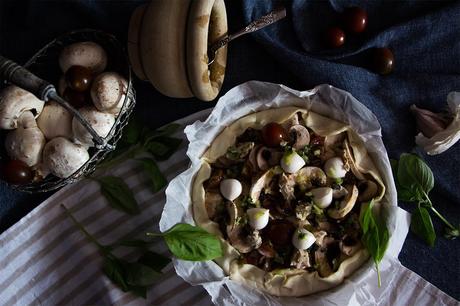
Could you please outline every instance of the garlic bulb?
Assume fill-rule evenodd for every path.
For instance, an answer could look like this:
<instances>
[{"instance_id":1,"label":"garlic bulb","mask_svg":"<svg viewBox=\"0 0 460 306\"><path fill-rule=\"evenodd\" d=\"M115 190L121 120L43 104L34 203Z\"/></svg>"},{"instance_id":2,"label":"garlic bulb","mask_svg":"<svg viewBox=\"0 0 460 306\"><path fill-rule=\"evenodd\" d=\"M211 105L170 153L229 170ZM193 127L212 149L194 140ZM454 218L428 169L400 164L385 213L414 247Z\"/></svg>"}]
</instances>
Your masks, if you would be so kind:
<instances>
[{"instance_id":1,"label":"garlic bulb","mask_svg":"<svg viewBox=\"0 0 460 306\"><path fill-rule=\"evenodd\" d=\"M415 138L415 142L426 151L428 155L436 155L445 151L455 144L460 138L460 92L450 92L447 97L447 103L452 120L450 123L446 122L445 117L439 114L433 113L427 110L421 109L411 105L411 111L415 114L418 128L420 129L420 133Z\"/></svg>"},{"instance_id":2,"label":"garlic bulb","mask_svg":"<svg viewBox=\"0 0 460 306\"><path fill-rule=\"evenodd\" d=\"M297 230L296 230L293 236L292 237L292 243L297 249L301 250L305 250L309 248L315 243L316 239L314 235L306 229L301 228Z\"/></svg>"},{"instance_id":3,"label":"garlic bulb","mask_svg":"<svg viewBox=\"0 0 460 306\"><path fill-rule=\"evenodd\" d=\"M260 208L251 208L247 210L248 220L249 218L249 224L252 228L256 230L260 230L266 227L268 223L269 219L269 211L268 209Z\"/></svg>"}]
</instances>

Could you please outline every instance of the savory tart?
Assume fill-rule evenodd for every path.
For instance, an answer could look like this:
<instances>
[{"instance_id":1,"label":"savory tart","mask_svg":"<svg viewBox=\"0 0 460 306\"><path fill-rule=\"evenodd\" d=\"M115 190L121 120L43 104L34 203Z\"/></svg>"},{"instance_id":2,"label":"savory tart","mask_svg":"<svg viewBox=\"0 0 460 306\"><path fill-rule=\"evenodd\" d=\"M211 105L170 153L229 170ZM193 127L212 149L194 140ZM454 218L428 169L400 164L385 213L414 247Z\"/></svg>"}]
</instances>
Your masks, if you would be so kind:
<instances>
[{"instance_id":1,"label":"savory tart","mask_svg":"<svg viewBox=\"0 0 460 306\"><path fill-rule=\"evenodd\" d=\"M193 182L192 197L194 217L196 224L221 237L225 255L216 261L231 279L277 296L302 296L333 287L339 284L368 259L368 253L360 242L362 233L359 219L361 204L372 200L379 202L385 193L385 187L377 169L358 135L347 125L307 110L294 107L286 107L258 112L245 116L224 129L215 139L202 157L202 165Z\"/></svg>"}]
</instances>

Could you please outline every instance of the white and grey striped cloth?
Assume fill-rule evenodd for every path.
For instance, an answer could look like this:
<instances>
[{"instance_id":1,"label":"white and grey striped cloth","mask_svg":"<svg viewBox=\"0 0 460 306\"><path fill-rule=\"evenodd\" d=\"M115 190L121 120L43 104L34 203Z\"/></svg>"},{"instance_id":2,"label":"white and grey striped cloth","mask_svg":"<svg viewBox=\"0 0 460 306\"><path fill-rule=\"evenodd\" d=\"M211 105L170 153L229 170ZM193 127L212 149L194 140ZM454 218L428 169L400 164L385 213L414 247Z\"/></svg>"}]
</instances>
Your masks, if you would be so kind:
<instances>
[{"instance_id":1,"label":"white and grey striped cloth","mask_svg":"<svg viewBox=\"0 0 460 306\"><path fill-rule=\"evenodd\" d=\"M96 247L88 242L65 214L60 204L64 204L85 227L92 234L102 243L110 243L124 237L128 238L140 237L147 231L158 231L158 224L165 200L164 190L155 194L151 192L148 180L135 161L128 161L107 172L123 178L133 191L142 211L141 215L129 216L110 207L100 192L98 184L90 180L84 180L61 189L0 236L0 305L146 305L183 305L205 305L212 304L209 296L201 286L193 287L176 275L172 263L163 270L164 274L148 292L147 300L122 292L101 272L102 259ZM185 154L187 145L185 139L179 150L167 161L159 163L160 168L169 181L188 167L189 161ZM178 122L185 125L210 113L205 111L183 119ZM129 259L135 256L132 249L126 248L116 253ZM167 255L167 247L159 241L154 247L156 252ZM181 132L174 136L185 138Z\"/></svg>"},{"instance_id":2,"label":"white and grey striped cloth","mask_svg":"<svg viewBox=\"0 0 460 306\"><path fill-rule=\"evenodd\" d=\"M101 271L102 259L96 247L87 241L66 215L59 204L63 204L72 211L74 215L102 244L114 242L118 239L140 237L147 231L157 231L159 221L165 200L164 191L152 194L148 181L135 161L128 161L108 172L123 178L133 191L143 213L133 217L115 210L109 206L101 194L97 183L90 180L84 180L60 190L0 236L0 306L7 305L179 305L212 305L210 298L202 287L193 287L177 276L171 263L164 270L164 275L148 292L147 300L120 291ZM429 295L431 301L443 301L443 305L460 305L456 301L409 270L402 269L397 279L402 285L397 289L413 291L410 295L412 302L416 301L418 295L422 292ZM187 145L185 140L180 149L168 160L158 164L169 181L188 167L189 161L185 154ZM185 125L199 119L203 119L210 111L206 110L183 119L178 122ZM398 299L398 292L395 297L388 297L388 301L381 301L383 305L392 304L409 305ZM137 255L127 247L116 254L130 259ZM154 247L157 252L167 255L167 247L160 241ZM184 137L183 133L178 133L177 137Z\"/></svg>"}]
</instances>

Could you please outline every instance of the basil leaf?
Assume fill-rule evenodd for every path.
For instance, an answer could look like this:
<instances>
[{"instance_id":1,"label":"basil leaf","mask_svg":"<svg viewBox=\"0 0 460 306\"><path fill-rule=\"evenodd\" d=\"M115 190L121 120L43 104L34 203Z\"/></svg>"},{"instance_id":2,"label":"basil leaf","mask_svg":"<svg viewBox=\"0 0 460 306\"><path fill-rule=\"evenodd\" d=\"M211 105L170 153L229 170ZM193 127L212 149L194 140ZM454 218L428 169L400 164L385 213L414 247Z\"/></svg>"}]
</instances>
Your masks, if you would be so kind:
<instances>
[{"instance_id":1,"label":"basil leaf","mask_svg":"<svg viewBox=\"0 0 460 306\"><path fill-rule=\"evenodd\" d=\"M128 144L132 145L138 143L140 139L142 132L143 128L141 123L137 120L135 119L131 119L133 120L129 120L128 124L123 128L123 133L121 138L120 141L122 144Z\"/></svg>"},{"instance_id":2,"label":"basil leaf","mask_svg":"<svg viewBox=\"0 0 460 306\"><path fill-rule=\"evenodd\" d=\"M128 285L133 286L138 286L142 287L147 286L154 284L161 274L150 267L145 265L138 262L132 263L126 263L124 268L126 275L126 281Z\"/></svg>"},{"instance_id":3,"label":"basil leaf","mask_svg":"<svg viewBox=\"0 0 460 306\"><path fill-rule=\"evenodd\" d=\"M203 261L221 257L223 253L219 239L214 235L209 233L202 228L183 223L179 223L163 234L166 243L170 250L177 258L192 261Z\"/></svg>"},{"instance_id":4,"label":"basil leaf","mask_svg":"<svg viewBox=\"0 0 460 306\"><path fill-rule=\"evenodd\" d=\"M132 215L141 213L136 200L132 192L127 184L120 178L113 176L104 176L106 177L95 178L100 184L101 188L101 192L108 201L110 206L114 208L125 212Z\"/></svg>"},{"instance_id":5,"label":"basil leaf","mask_svg":"<svg viewBox=\"0 0 460 306\"><path fill-rule=\"evenodd\" d=\"M169 158L179 147L182 142L182 139L172 137L168 137L159 137L152 141L144 145L145 149L153 155L154 155L155 159L160 160L165 160Z\"/></svg>"},{"instance_id":6,"label":"basil leaf","mask_svg":"<svg viewBox=\"0 0 460 306\"><path fill-rule=\"evenodd\" d=\"M141 158L143 159L138 159L142 164L143 168L146 172L149 177L152 184L152 188L153 192L156 192L163 188L167 183L167 181L163 174L162 174L155 161L149 158Z\"/></svg>"},{"instance_id":7,"label":"basil leaf","mask_svg":"<svg viewBox=\"0 0 460 306\"><path fill-rule=\"evenodd\" d=\"M436 239L436 236L432 221L428 211L425 207L418 206L412 214L411 219L411 225L410 227L412 231L426 242L429 246L433 247Z\"/></svg>"},{"instance_id":8,"label":"basil leaf","mask_svg":"<svg viewBox=\"0 0 460 306\"><path fill-rule=\"evenodd\" d=\"M124 291L128 291L128 285L126 281L125 280L124 274L123 263L118 259L112 256L106 256L104 260L103 267L103 271L107 277Z\"/></svg>"},{"instance_id":9,"label":"basil leaf","mask_svg":"<svg viewBox=\"0 0 460 306\"><path fill-rule=\"evenodd\" d=\"M145 253L136 261L147 266L158 272L162 272L160 271L167 266L171 261L168 257L163 256L163 255L149 251Z\"/></svg>"},{"instance_id":10,"label":"basil leaf","mask_svg":"<svg viewBox=\"0 0 460 306\"><path fill-rule=\"evenodd\" d=\"M434 185L434 179L433 174L430 168L425 164L423 160L416 155L412 154L403 153L400 157L397 176L400 186L411 191L415 193L415 196L420 196L423 200L423 193L429 194Z\"/></svg>"}]
</instances>

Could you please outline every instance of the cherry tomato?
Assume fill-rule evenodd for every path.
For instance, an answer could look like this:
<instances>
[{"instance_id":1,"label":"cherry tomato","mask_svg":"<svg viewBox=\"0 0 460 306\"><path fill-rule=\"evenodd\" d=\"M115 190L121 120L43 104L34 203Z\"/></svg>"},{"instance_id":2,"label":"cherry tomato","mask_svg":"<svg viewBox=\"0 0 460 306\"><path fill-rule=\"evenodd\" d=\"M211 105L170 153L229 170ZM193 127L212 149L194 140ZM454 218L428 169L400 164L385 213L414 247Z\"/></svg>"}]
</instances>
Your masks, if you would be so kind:
<instances>
[{"instance_id":1,"label":"cherry tomato","mask_svg":"<svg viewBox=\"0 0 460 306\"><path fill-rule=\"evenodd\" d=\"M366 12L364 9L357 7L348 7L350 8L346 8L342 14L342 18L345 29L349 32L354 33L360 33L364 31L367 25L367 19L368 17Z\"/></svg>"},{"instance_id":2,"label":"cherry tomato","mask_svg":"<svg viewBox=\"0 0 460 306\"><path fill-rule=\"evenodd\" d=\"M70 104L75 108L77 108L77 109L89 104L89 97L87 92L83 92L75 91L70 88L66 88L63 94L63 98Z\"/></svg>"},{"instance_id":3,"label":"cherry tomato","mask_svg":"<svg viewBox=\"0 0 460 306\"><path fill-rule=\"evenodd\" d=\"M13 185L17 185L29 183L33 180L34 175L32 169L28 165L23 162L19 160L9 160L2 168L2 176L6 182Z\"/></svg>"},{"instance_id":4,"label":"cherry tomato","mask_svg":"<svg viewBox=\"0 0 460 306\"><path fill-rule=\"evenodd\" d=\"M65 75L65 79L68 86L72 89L79 92L85 91L89 89L92 79L92 74L91 70L85 67L81 66L72 66L66 71Z\"/></svg>"},{"instance_id":5,"label":"cherry tomato","mask_svg":"<svg viewBox=\"0 0 460 306\"><path fill-rule=\"evenodd\" d=\"M394 63L394 56L390 49L386 48L377 48L373 50L372 55L372 67L374 71L382 75L384 75L388 74L393 71Z\"/></svg>"},{"instance_id":6,"label":"cherry tomato","mask_svg":"<svg viewBox=\"0 0 460 306\"><path fill-rule=\"evenodd\" d=\"M273 122L266 124L262 129L262 139L265 145L266 145L270 147L274 147L279 146L282 141L288 141L289 139L288 133L286 131L280 124Z\"/></svg>"},{"instance_id":7,"label":"cherry tomato","mask_svg":"<svg viewBox=\"0 0 460 306\"><path fill-rule=\"evenodd\" d=\"M337 48L341 46L345 43L345 34L343 30L341 28L337 27L332 27L327 30L324 37L326 45L332 48Z\"/></svg>"},{"instance_id":8,"label":"cherry tomato","mask_svg":"<svg viewBox=\"0 0 460 306\"><path fill-rule=\"evenodd\" d=\"M294 226L289 221L281 220L275 220L270 222L267 231L267 236L272 243L276 246L283 246L287 245L291 242L292 236L295 230Z\"/></svg>"}]
</instances>

